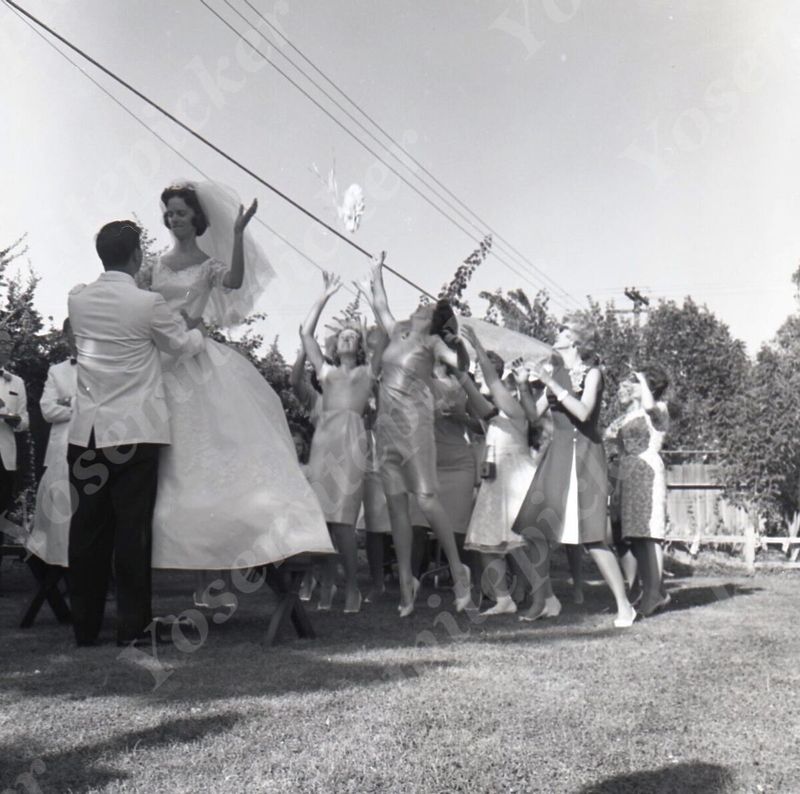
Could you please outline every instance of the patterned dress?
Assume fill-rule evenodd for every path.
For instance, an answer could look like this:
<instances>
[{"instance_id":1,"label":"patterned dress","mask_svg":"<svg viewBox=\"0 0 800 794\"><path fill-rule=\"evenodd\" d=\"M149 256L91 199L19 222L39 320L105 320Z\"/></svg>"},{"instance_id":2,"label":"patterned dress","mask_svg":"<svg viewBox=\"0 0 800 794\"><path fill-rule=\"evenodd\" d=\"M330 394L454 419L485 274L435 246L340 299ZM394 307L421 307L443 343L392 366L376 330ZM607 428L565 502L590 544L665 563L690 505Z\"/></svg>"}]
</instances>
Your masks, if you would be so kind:
<instances>
[{"instance_id":1,"label":"patterned dress","mask_svg":"<svg viewBox=\"0 0 800 794\"><path fill-rule=\"evenodd\" d=\"M588 543L605 542L607 537L608 482L606 457L599 425L603 388L602 375L594 410L585 422L579 421L558 402L553 395L548 393L553 424L552 437L539 462L534 478L519 514L512 530L532 540L544 538L557 543L574 545ZM562 368L552 375L557 384L579 399L583 393L586 377L591 369L578 373L577 384L573 383L569 372Z\"/></svg>"},{"instance_id":2,"label":"patterned dress","mask_svg":"<svg viewBox=\"0 0 800 794\"><path fill-rule=\"evenodd\" d=\"M665 468L660 452L667 429L668 417L666 406L659 402L653 411L648 412L640 408L630 412L613 423L609 428L607 436L615 440L620 448L618 483L620 508L621 533L623 538L642 538L661 539L665 538L666 518L666 498L667 494Z\"/></svg>"}]
</instances>

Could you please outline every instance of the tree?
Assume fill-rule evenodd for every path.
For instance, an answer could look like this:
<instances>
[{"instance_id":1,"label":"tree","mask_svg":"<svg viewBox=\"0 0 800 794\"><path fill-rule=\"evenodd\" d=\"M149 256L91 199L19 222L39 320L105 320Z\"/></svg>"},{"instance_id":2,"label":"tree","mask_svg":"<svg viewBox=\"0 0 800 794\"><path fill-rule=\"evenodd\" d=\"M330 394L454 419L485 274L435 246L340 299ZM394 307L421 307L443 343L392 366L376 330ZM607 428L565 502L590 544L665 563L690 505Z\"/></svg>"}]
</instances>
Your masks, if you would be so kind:
<instances>
[{"instance_id":1,"label":"tree","mask_svg":"<svg viewBox=\"0 0 800 794\"><path fill-rule=\"evenodd\" d=\"M438 299L447 299L455 310L464 316L471 316L471 310L468 303L463 297L466 290L476 269L485 261L491 251L492 245L492 235L486 235L477 248L460 264L451 280L443 286L438 295ZM427 296L423 296L423 302L428 302Z\"/></svg>"},{"instance_id":2,"label":"tree","mask_svg":"<svg viewBox=\"0 0 800 794\"><path fill-rule=\"evenodd\" d=\"M639 360L657 362L666 369L671 381L670 402L673 409L669 443L671 448L722 450L724 446L723 433L729 423L734 400L746 383L751 365L742 342L732 337L728 328L705 306L699 306L688 296L681 306L671 301L662 301L651 311L642 331L642 343Z\"/></svg>"},{"instance_id":3,"label":"tree","mask_svg":"<svg viewBox=\"0 0 800 794\"><path fill-rule=\"evenodd\" d=\"M522 289L514 289L505 294L499 289L494 292L481 291L480 296L489 303L486 316L487 321L502 325L512 330L527 334L546 343L552 343L555 339L558 328L558 319L549 311L549 296L546 290L538 290L532 301Z\"/></svg>"},{"instance_id":4,"label":"tree","mask_svg":"<svg viewBox=\"0 0 800 794\"><path fill-rule=\"evenodd\" d=\"M798 311L786 320L772 341L762 347L746 380L734 397L732 411L723 429L724 443L729 453L725 458L722 474L727 496L733 501L754 509L764 516L772 527L782 527L787 520L791 521L800 510L800 435L797 430L800 423L800 296L798 296ZM795 284L799 283L800 271L800 267L791 278Z\"/></svg>"},{"instance_id":5,"label":"tree","mask_svg":"<svg viewBox=\"0 0 800 794\"><path fill-rule=\"evenodd\" d=\"M9 266L27 253L23 237L7 248L0 251L0 286L5 287L4 303L0 311L0 325L8 331L15 343L10 364L16 374L25 381L30 419L30 431L17 436L17 453L18 489L23 494L29 509L33 509L36 485L41 469L49 428L41 416L39 402L52 356L52 349L59 335L53 328L45 332L42 318L34 304L36 288L40 280L31 269L8 275Z\"/></svg>"}]
</instances>

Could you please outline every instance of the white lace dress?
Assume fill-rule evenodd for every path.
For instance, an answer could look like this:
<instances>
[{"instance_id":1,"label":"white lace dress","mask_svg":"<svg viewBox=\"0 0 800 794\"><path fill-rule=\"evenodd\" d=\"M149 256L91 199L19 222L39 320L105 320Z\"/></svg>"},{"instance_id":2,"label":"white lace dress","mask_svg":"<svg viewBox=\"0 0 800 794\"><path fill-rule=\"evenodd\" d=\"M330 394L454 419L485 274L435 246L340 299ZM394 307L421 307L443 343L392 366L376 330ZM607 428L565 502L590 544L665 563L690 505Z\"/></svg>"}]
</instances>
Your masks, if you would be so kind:
<instances>
[{"instance_id":1,"label":"white lace dress","mask_svg":"<svg viewBox=\"0 0 800 794\"><path fill-rule=\"evenodd\" d=\"M253 365L231 348L207 338L205 353L183 361L164 355L162 363L173 444L162 451L153 529L153 567L170 569L232 569L279 561L302 552L333 552L325 520L317 500L301 470L280 399ZM176 312L183 309L192 317L201 316L213 291L221 291L226 264L210 259L177 272L158 261L139 275L140 286L159 292Z\"/></svg>"},{"instance_id":2,"label":"white lace dress","mask_svg":"<svg viewBox=\"0 0 800 794\"><path fill-rule=\"evenodd\" d=\"M525 545L525 541L511 530L532 482L536 469L536 464L531 456L528 441L528 420L514 420L501 412L490 421L486 436L486 447L493 447L496 464L496 479L482 481L465 539L464 548L485 553L502 554Z\"/></svg>"}]
</instances>

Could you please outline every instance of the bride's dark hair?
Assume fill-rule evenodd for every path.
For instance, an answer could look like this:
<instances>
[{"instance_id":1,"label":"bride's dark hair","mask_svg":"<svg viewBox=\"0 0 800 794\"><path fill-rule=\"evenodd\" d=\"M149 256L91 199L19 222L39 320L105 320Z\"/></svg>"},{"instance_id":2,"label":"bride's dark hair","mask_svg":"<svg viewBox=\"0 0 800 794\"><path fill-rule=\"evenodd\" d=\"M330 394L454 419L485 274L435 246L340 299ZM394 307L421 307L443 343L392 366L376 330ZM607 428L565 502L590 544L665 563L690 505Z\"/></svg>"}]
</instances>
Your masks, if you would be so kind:
<instances>
[{"instance_id":1,"label":"bride's dark hair","mask_svg":"<svg viewBox=\"0 0 800 794\"><path fill-rule=\"evenodd\" d=\"M203 210L196 193L193 187L189 185L177 185L168 187L162 192L160 200L164 208L163 219L166 226L170 228L166 210L168 201L172 198L181 198L193 212L192 223L198 236L201 236L209 226L208 220Z\"/></svg>"}]
</instances>

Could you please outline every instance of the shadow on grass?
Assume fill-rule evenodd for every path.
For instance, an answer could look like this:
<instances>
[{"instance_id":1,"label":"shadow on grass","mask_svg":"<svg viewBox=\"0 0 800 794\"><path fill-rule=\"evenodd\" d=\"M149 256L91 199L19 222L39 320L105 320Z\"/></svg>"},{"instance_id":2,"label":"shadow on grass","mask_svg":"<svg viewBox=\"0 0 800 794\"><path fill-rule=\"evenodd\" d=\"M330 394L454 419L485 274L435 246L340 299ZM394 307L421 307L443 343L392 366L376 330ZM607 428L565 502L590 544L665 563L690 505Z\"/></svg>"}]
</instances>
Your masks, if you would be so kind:
<instances>
[{"instance_id":1,"label":"shadow on grass","mask_svg":"<svg viewBox=\"0 0 800 794\"><path fill-rule=\"evenodd\" d=\"M704 794L723 794L732 790L734 781L733 776L727 768L714 764L695 761L650 770L618 775L598 783L580 789L580 794L670 794L690 792L696 792Z\"/></svg>"},{"instance_id":2,"label":"shadow on grass","mask_svg":"<svg viewBox=\"0 0 800 794\"><path fill-rule=\"evenodd\" d=\"M0 755L4 758L2 785L7 786L3 791L57 791L86 792L100 789L114 782L129 779L129 772L112 768L107 758L166 745L174 745L176 753L185 752L182 747L208 736L228 731L240 718L236 713L223 713L205 717L201 716L171 720L150 728L125 733L95 744L82 745L57 753L35 753L35 740L19 741L12 745L0 745Z\"/></svg>"},{"instance_id":3,"label":"shadow on grass","mask_svg":"<svg viewBox=\"0 0 800 794\"><path fill-rule=\"evenodd\" d=\"M744 586L730 582L721 582L720 584L711 586L683 587L669 591L672 599L671 603L665 612L677 612L710 605L735 597L751 595L763 591L761 587Z\"/></svg>"}]
</instances>

